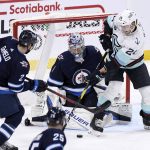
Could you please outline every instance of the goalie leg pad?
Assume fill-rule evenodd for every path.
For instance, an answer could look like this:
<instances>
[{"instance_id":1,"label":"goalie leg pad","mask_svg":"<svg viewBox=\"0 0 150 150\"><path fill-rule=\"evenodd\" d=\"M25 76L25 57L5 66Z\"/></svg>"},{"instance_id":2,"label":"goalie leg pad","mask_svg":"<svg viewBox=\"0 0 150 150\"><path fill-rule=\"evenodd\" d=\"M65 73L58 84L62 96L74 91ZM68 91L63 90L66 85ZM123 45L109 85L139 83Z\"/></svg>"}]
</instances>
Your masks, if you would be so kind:
<instances>
[{"instance_id":1,"label":"goalie leg pad","mask_svg":"<svg viewBox=\"0 0 150 150\"><path fill-rule=\"evenodd\" d=\"M46 121L45 123L41 117L41 122L40 120L40 116L46 115L45 114L47 111L48 110L46 106L45 108L45 102L49 103L50 104L46 104L50 107L52 104L50 99L44 92L43 94L37 97L37 100L35 106L34 105L31 109L31 119L32 117L31 122L33 125L42 126L46 126ZM38 117L39 118L38 121L34 118L37 118Z\"/></svg>"},{"instance_id":2,"label":"goalie leg pad","mask_svg":"<svg viewBox=\"0 0 150 150\"><path fill-rule=\"evenodd\" d=\"M129 124L127 123L131 122L132 116L132 105L127 103L114 103L116 104L112 104L107 110L106 113L111 113L113 115L113 119L111 123L110 121L109 125L108 123L107 126L111 126L115 124Z\"/></svg>"}]
</instances>

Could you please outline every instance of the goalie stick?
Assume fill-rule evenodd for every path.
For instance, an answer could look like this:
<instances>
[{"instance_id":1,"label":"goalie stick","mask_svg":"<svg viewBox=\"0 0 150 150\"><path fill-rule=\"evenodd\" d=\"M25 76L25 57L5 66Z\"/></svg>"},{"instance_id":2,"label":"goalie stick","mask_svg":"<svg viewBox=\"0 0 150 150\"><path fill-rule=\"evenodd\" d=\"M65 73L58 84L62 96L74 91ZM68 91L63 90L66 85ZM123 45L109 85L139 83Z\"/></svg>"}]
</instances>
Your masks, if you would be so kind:
<instances>
[{"instance_id":1,"label":"goalie stick","mask_svg":"<svg viewBox=\"0 0 150 150\"><path fill-rule=\"evenodd\" d=\"M75 122L80 126L86 130L89 131L91 127L90 128L90 123L89 119L87 119L84 117L76 113L72 113L72 107L68 107L62 106L61 102L60 100L61 107L65 112L68 117L70 116L70 119L74 122ZM46 122L47 118L47 117L48 116L45 115L41 116L33 117L32 120L34 122ZM50 108L54 106L53 105L50 99L47 99L46 101L48 109L52 109ZM103 124L106 124L112 120L112 117L108 115L110 117L107 117L104 121L105 123ZM31 122L30 125L32 125Z\"/></svg>"},{"instance_id":2,"label":"goalie stick","mask_svg":"<svg viewBox=\"0 0 150 150\"><path fill-rule=\"evenodd\" d=\"M104 61L105 57L106 57L110 50L108 49L107 49L104 54L102 58L102 59L98 65L97 64L96 70L98 70L101 65ZM79 101L81 100L87 91L88 88L90 84L90 81L88 81L86 86L82 92L80 96ZM97 86L99 89L100 87ZM102 89L105 90L105 88ZM94 86L96 87L96 85Z\"/></svg>"},{"instance_id":3,"label":"goalie stick","mask_svg":"<svg viewBox=\"0 0 150 150\"><path fill-rule=\"evenodd\" d=\"M82 92L77 102L77 103L81 104L80 103L86 93L88 88L90 85L90 81L88 81L86 86ZM105 53L102 58L102 59L98 65L97 64L96 70L98 70L101 65L104 61L104 60L107 55L109 51L109 50L108 48L105 52ZM67 119L65 126L64 124L63 131L67 125L67 121L68 123L72 114L73 116L73 111L76 109L77 105L75 105L75 108L74 106L71 112L68 117L68 121ZM109 104L109 106L107 108L111 105L111 102L109 101L107 101L100 106L102 108L106 106L107 104L108 102ZM98 113L99 113L105 110L106 108L101 111L97 112Z\"/></svg>"},{"instance_id":4,"label":"goalie stick","mask_svg":"<svg viewBox=\"0 0 150 150\"><path fill-rule=\"evenodd\" d=\"M104 127L109 127L114 125L117 124L128 123L131 121L131 117L125 113L126 114L118 114L120 113L116 111L120 108L118 108L115 106L110 106L113 107L109 109L105 112L107 116L103 121L105 122L103 123ZM85 129L83 130L89 130L91 128L90 125L90 121L88 117L88 119L84 116L83 116L78 113L74 113L72 114L71 114L70 118L72 121L76 123L83 128ZM42 116L33 117L32 120L32 121L39 122L46 122L46 115L44 115ZM61 105L61 107L65 112L67 117L68 116L69 116L71 112L72 107L66 107ZM50 109L52 107L52 103L50 99L47 99L47 107ZM119 106L118 103L117 106ZM114 109L115 107L116 109L116 110Z\"/></svg>"},{"instance_id":5,"label":"goalie stick","mask_svg":"<svg viewBox=\"0 0 150 150\"><path fill-rule=\"evenodd\" d=\"M69 102L73 104L78 107L83 108L88 111L95 114L98 113L102 112L103 111L111 105L111 102L109 101L107 101L100 106L95 108L89 108L81 104L80 103L73 100L55 91L49 88L47 88L47 91L49 91L54 94L62 98L67 100Z\"/></svg>"},{"instance_id":6,"label":"goalie stick","mask_svg":"<svg viewBox=\"0 0 150 150\"><path fill-rule=\"evenodd\" d=\"M105 103L98 107L94 108L89 108L81 104L80 103L73 100L69 98L68 98L65 96L47 87L47 89L46 90L64 99L78 107L83 108L88 111L95 114L98 113L102 112L103 111L111 105L111 102L110 101L106 101ZM30 80L32 80L30 78L26 77L25 79L29 81Z\"/></svg>"},{"instance_id":7,"label":"goalie stick","mask_svg":"<svg viewBox=\"0 0 150 150\"><path fill-rule=\"evenodd\" d=\"M68 116L70 115L70 119L75 122L85 130L89 131L90 127L91 129L90 125L90 121L85 118L86 117L80 116L81 115L75 113L71 113L71 109L73 109L68 107L62 106L62 108L65 112L67 117ZM47 118L47 117L48 116L45 115L41 116L33 117L32 120L34 122L46 122ZM104 121L104 125L107 125L111 120L112 122L112 115L107 114L109 115L108 116ZM33 124L29 123L31 124L29 125L35 125Z\"/></svg>"}]
</instances>

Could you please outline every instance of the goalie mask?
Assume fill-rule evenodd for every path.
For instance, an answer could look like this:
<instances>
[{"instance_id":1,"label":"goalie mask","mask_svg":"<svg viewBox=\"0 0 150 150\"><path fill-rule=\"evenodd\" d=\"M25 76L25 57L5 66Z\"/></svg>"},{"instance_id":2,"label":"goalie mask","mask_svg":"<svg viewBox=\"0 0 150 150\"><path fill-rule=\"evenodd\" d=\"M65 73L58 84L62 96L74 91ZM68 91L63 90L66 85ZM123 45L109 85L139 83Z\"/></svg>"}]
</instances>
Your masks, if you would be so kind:
<instances>
[{"instance_id":1,"label":"goalie mask","mask_svg":"<svg viewBox=\"0 0 150 150\"><path fill-rule=\"evenodd\" d=\"M72 33L69 37L68 41L69 51L74 55L76 63L77 62L83 63L82 62L84 61L83 57L83 53L85 48L84 44L84 40L83 36L78 33Z\"/></svg>"},{"instance_id":2,"label":"goalie mask","mask_svg":"<svg viewBox=\"0 0 150 150\"><path fill-rule=\"evenodd\" d=\"M127 35L135 31L137 26L137 17L135 13L136 12L134 12L130 10L126 10L122 12L123 13L118 14L117 19L118 17L117 21L117 25L119 26L123 33L127 34Z\"/></svg>"},{"instance_id":3,"label":"goalie mask","mask_svg":"<svg viewBox=\"0 0 150 150\"><path fill-rule=\"evenodd\" d=\"M61 125L64 126L66 121L65 114L66 116L65 111L62 110L58 107L53 107L51 108L50 108L47 114L47 124L51 126Z\"/></svg>"},{"instance_id":4,"label":"goalie mask","mask_svg":"<svg viewBox=\"0 0 150 150\"><path fill-rule=\"evenodd\" d=\"M38 39L37 41L37 34L36 34L33 32L29 30L26 30L22 31L19 37L19 44L24 47L27 47L27 51L26 54L32 50L37 43Z\"/></svg>"}]
</instances>

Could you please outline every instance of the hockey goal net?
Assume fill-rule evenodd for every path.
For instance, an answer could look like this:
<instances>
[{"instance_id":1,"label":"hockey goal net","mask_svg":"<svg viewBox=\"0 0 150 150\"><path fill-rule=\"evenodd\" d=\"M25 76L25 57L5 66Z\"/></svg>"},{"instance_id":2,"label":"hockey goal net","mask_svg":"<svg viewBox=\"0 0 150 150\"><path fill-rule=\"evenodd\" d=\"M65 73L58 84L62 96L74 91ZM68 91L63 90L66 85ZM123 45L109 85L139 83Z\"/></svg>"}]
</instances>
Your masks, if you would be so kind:
<instances>
[{"instance_id":1,"label":"hockey goal net","mask_svg":"<svg viewBox=\"0 0 150 150\"><path fill-rule=\"evenodd\" d=\"M106 17L111 14L75 14L57 13L53 13L48 15L35 17L36 18L30 18L19 20L13 20L11 23L11 27L13 36L17 38L21 31L24 30L28 29L38 34L38 45L36 46L36 50L31 53L29 53L27 57L30 63L31 69L35 71L34 78L41 79L47 78L48 77L46 72L50 69L54 62L57 56L64 51L68 49L67 41L69 34L75 32L79 32L84 36L85 40L85 45L93 45L99 48L102 54L104 53L104 52L99 42L98 36L103 33L103 22ZM130 98L130 84L128 79L127 78L123 89L123 91L124 97L126 102L129 102Z\"/></svg>"}]
</instances>

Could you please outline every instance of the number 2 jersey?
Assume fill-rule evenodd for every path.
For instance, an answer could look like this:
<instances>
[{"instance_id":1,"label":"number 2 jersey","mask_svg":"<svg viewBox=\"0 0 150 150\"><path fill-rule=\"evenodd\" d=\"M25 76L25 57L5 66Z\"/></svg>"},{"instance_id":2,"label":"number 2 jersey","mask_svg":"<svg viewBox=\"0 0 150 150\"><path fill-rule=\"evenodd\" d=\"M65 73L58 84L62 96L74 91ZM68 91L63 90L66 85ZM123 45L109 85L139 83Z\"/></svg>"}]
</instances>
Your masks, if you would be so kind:
<instances>
[{"instance_id":1,"label":"number 2 jersey","mask_svg":"<svg viewBox=\"0 0 150 150\"><path fill-rule=\"evenodd\" d=\"M24 81L26 74L28 74L30 66L25 56L25 55L20 52L19 51L17 45L18 47L18 41L12 37L11 36L7 36L9 37L0 38L0 94L9 94L16 93L28 90L29 86L27 82L24 82Z\"/></svg>"},{"instance_id":2,"label":"number 2 jersey","mask_svg":"<svg viewBox=\"0 0 150 150\"><path fill-rule=\"evenodd\" d=\"M59 129L50 128L44 131L40 134L36 136L32 142L29 147L29 150L63 150L64 147L66 143L66 139L65 135L63 131Z\"/></svg>"},{"instance_id":3,"label":"number 2 jersey","mask_svg":"<svg viewBox=\"0 0 150 150\"><path fill-rule=\"evenodd\" d=\"M119 16L108 16L106 20L110 28L112 28L113 31L112 36L112 42L113 50L112 57L117 63L121 68L125 68L130 69L135 68L143 64L144 53L143 48L145 37L145 35L142 27L140 23L137 24L136 30L131 33L128 35L127 35L121 31L120 26L117 25L117 18Z\"/></svg>"}]
</instances>

